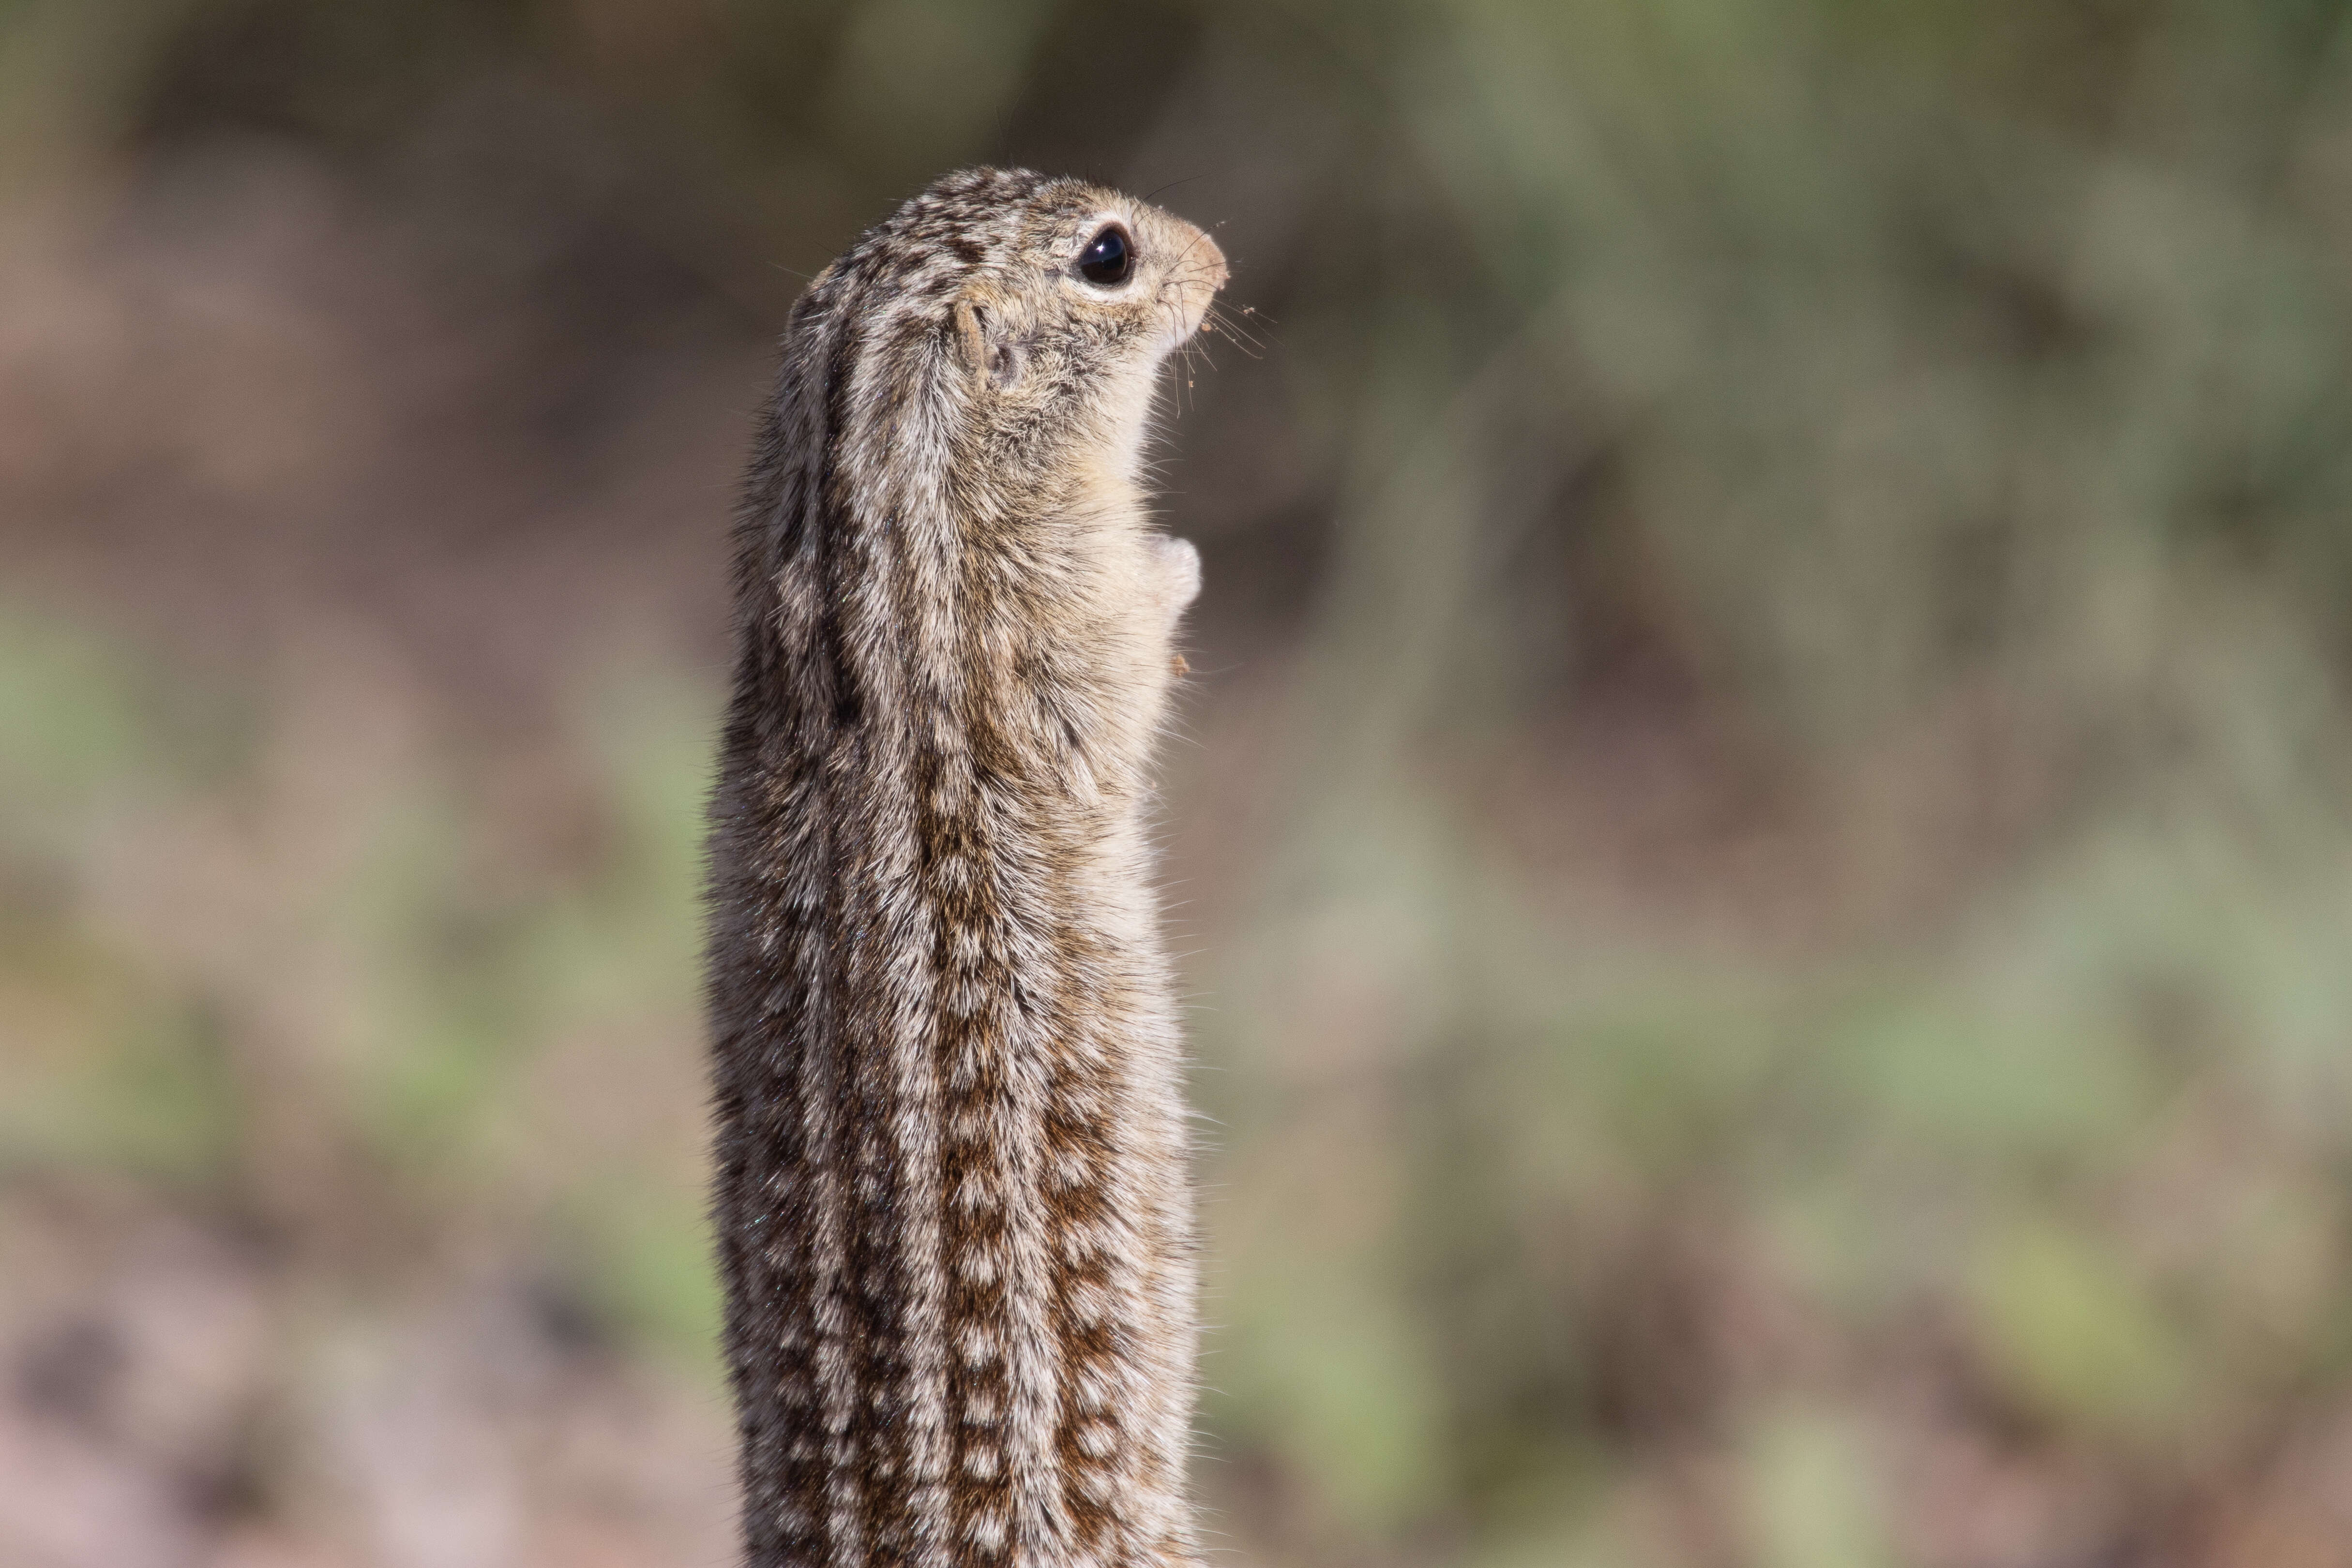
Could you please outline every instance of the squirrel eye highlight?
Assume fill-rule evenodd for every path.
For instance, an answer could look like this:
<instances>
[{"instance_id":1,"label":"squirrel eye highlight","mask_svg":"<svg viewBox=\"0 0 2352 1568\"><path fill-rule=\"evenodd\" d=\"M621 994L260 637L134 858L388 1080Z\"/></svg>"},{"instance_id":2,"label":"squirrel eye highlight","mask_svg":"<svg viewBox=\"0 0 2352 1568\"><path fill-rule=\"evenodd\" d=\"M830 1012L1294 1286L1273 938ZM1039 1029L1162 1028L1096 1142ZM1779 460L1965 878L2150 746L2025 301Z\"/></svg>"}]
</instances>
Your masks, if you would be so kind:
<instances>
[{"instance_id":1,"label":"squirrel eye highlight","mask_svg":"<svg viewBox=\"0 0 2352 1568\"><path fill-rule=\"evenodd\" d=\"M1087 281L1103 286L1114 286L1125 282L1132 273L1134 261L1133 247L1125 230L1116 224L1105 227L1095 236L1078 258L1077 269Z\"/></svg>"}]
</instances>

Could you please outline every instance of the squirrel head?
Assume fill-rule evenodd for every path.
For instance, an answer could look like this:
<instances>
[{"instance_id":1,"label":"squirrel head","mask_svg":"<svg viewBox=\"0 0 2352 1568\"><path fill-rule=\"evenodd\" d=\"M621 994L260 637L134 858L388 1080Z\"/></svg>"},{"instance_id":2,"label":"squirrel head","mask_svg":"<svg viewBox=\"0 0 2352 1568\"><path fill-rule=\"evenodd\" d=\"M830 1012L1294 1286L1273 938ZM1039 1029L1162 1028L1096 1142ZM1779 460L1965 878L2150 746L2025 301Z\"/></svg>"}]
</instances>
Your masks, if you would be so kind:
<instances>
[{"instance_id":1,"label":"squirrel head","mask_svg":"<svg viewBox=\"0 0 2352 1568\"><path fill-rule=\"evenodd\" d=\"M1228 271L1223 254L1209 235L1164 211L1108 190L1068 181L1041 186L1024 202L1020 223L971 271L950 311L956 355L981 392L977 410L989 425L1019 424L1047 411L1117 425L1139 423L1157 366L1198 330Z\"/></svg>"},{"instance_id":2,"label":"squirrel head","mask_svg":"<svg viewBox=\"0 0 2352 1568\"><path fill-rule=\"evenodd\" d=\"M1223 252L1205 232L1150 205L1100 186L1021 171L977 168L949 174L907 203L816 279L794 313L793 338L829 335L832 394L849 427L835 424L834 436L865 450L845 454L867 477L919 483L925 470L982 512L998 513L1090 475L1131 481L1138 467L1159 366L1199 329L1228 272Z\"/></svg>"}]
</instances>

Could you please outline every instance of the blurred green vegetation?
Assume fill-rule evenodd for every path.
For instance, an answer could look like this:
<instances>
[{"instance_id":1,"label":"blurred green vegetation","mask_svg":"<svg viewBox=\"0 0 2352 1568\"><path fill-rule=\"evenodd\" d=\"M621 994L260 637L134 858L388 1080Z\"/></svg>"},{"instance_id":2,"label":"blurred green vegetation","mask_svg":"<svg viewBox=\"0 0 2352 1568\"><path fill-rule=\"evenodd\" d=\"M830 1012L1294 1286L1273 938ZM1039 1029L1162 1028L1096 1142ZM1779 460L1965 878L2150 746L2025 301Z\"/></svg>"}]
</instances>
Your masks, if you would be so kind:
<instances>
[{"instance_id":1,"label":"blurred green vegetation","mask_svg":"<svg viewBox=\"0 0 2352 1568\"><path fill-rule=\"evenodd\" d=\"M263 726L226 756L220 739L173 716L226 710L217 693L48 615L13 605L0 615L0 700L14 743L0 790L0 883L9 894L0 992L25 1029L0 1058L0 1177L121 1169L275 1221L335 1185L334 1198L441 1226L454 1208L549 1226L617 1319L651 1331L700 1367L716 1308L695 1173L640 1128L600 1142L531 1119L532 1068L556 1041L594 1031L676 1037L697 1003L700 816L714 698L703 688L627 671L595 684L574 716L581 751L597 765L598 851L551 881L503 886L494 831L457 759L427 747L383 770L328 778L311 799L274 798L270 768L296 741ZM324 826L310 813L333 813L331 845L295 842ZM698 1070L689 1047L671 1058L679 1072ZM259 1102L299 1127L252 1114ZM698 1085L671 1099L696 1106Z\"/></svg>"},{"instance_id":2,"label":"blurred green vegetation","mask_svg":"<svg viewBox=\"0 0 2352 1568\"><path fill-rule=\"evenodd\" d=\"M479 395L483 421L571 476L607 450L596 398L684 342L772 332L803 274L940 168L987 157L1116 178L1220 229L1264 357L1227 345L1180 403L1169 517L1208 557L1191 733L1168 764L1203 1126L1208 1314L1202 1481L1224 1546L1263 1562L1806 1565L2345 1563L2352 1460L2352 10L2331 0L1799 0L1079 5L614 0L22 0L0 13L12 199L125 205L197 162L298 156L403 235L460 336L494 319L526 369ZM25 590L0 616L0 1173L29 1183L116 1175L313 1235L526 1235L635 1352L704 1369L712 1304L699 1225L694 897L719 626L571 669L530 738L484 736L443 693L374 726L375 678L194 668ZM26 472L13 537L79 528L111 493ZM662 545L716 557L727 476L695 472L709 526ZM519 553L592 548L509 520ZM436 426L397 433L403 467L431 465Z\"/></svg>"}]
</instances>

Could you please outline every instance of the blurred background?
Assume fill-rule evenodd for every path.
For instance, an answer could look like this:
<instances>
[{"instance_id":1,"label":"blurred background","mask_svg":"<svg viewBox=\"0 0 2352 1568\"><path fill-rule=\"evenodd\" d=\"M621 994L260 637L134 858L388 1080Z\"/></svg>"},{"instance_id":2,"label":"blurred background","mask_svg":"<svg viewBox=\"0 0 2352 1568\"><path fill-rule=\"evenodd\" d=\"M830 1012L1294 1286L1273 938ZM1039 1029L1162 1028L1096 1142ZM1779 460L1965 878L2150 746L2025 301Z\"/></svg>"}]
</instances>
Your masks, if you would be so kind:
<instances>
[{"instance_id":1,"label":"blurred background","mask_svg":"<svg viewBox=\"0 0 2352 1568\"><path fill-rule=\"evenodd\" d=\"M697 962L699 818L726 658L723 535L774 340L802 279L939 171L983 159L1096 176L1215 227L1255 334L1171 386L1166 519L1207 561L1163 816L1171 913L1192 1006L1209 1286L1199 1483L1216 1563L1534 1568L2323 1568L2352 1560L2352 28L2337 0L1157 0L1113 6L1046 0L0 0L0 1560L17 1568L594 1568L730 1562L730 1424L713 1354Z\"/></svg>"}]
</instances>

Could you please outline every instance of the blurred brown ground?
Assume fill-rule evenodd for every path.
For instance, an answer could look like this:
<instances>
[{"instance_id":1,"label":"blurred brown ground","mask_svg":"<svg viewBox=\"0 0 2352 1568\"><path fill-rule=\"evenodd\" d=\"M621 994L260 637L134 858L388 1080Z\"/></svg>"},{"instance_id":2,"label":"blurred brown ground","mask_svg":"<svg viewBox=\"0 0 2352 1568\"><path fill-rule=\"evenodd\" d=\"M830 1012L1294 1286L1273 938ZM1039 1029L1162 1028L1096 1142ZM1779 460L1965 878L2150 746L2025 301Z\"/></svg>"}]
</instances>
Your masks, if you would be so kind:
<instances>
[{"instance_id":1,"label":"blurred brown ground","mask_svg":"<svg viewBox=\"0 0 2352 1568\"><path fill-rule=\"evenodd\" d=\"M2320 0L1410 5L698 0L25 0L0 7L0 1563L35 1567L719 1563L730 1556L730 1426L711 1354L696 958L698 816L725 652L722 542L749 423L797 281L937 171L984 158L1097 176L1215 226L1255 333L1171 388L1165 519L1207 563L1164 813L1169 897L1193 1001L1210 1297L1200 1483L1218 1562L1734 1568L2317 1568L2352 1562L2352 714L2346 689L2352 435L2352 29Z\"/></svg>"}]
</instances>

